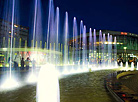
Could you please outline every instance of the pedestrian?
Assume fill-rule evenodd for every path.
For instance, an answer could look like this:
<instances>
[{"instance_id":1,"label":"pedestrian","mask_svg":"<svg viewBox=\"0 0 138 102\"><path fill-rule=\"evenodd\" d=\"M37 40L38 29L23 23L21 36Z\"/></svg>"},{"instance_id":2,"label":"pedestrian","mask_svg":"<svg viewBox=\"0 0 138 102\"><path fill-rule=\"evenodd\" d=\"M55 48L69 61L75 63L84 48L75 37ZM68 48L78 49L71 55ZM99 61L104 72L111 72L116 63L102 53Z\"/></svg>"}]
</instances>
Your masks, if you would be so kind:
<instances>
[{"instance_id":1,"label":"pedestrian","mask_svg":"<svg viewBox=\"0 0 138 102\"><path fill-rule=\"evenodd\" d=\"M24 70L24 66L25 62L24 63L24 58L22 58L21 61L21 69Z\"/></svg>"},{"instance_id":2,"label":"pedestrian","mask_svg":"<svg viewBox=\"0 0 138 102\"><path fill-rule=\"evenodd\" d=\"M25 62L26 68L26 70L29 70L29 64L30 60L28 56Z\"/></svg>"},{"instance_id":3,"label":"pedestrian","mask_svg":"<svg viewBox=\"0 0 138 102\"><path fill-rule=\"evenodd\" d=\"M118 57L117 62L119 67L120 65L120 61Z\"/></svg>"}]
</instances>

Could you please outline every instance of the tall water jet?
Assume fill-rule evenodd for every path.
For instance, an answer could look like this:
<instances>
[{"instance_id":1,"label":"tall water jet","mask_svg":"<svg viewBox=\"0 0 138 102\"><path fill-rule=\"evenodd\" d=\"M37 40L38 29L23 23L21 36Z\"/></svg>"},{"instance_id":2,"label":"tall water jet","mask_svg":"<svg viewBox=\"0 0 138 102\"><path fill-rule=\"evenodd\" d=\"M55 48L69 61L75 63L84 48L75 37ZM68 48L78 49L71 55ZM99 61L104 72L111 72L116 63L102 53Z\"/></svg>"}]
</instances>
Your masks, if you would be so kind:
<instances>
[{"instance_id":1,"label":"tall water jet","mask_svg":"<svg viewBox=\"0 0 138 102\"><path fill-rule=\"evenodd\" d=\"M123 63L121 61L120 65L121 69L123 67Z\"/></svg>"},{"instance_id":2,"label":"tall water jet","mask_svg":"<svg viewBox=\"0 0 138 102\"><path fill-rule=\"evenodd\" d=\"M33 49L33 53L34 53L35 43L36 29L36 25L37 15L37 10L38 0L35 0L35 9L34 16L33 29L33 47L32 45ZM32 68L32 73L33 75L34 68ZM33 59L34 59L34 58L33 57Z\"/></svg>"},{"instance_id":3,"label":"tall water jet","mask_svg":"<svg viewBox=\"0 0 138 102\"><path fill-rule=\"evenodd\" d=\"M107 37L108 41L108 56L107 54L108 58L108 67L111 66L111 45L112 41L111 43L111 38L108 32L108 39Z\"/></svg>"},{"instance_id":4,"label":"tall water jet","mask_svg":"<svg viewBox=\"0 0 138 102\"><path fill-rule=\"evenodd\" d=\"M82 44L83 51L82 55L84 55L82 57L83 65L87 64L86 63L87 55L87 51L86 53L87 49L87 41L86 30L86 26L84 25L83 33Z\"/></svg>"},{"instance_id":5,"label":"tall water jet","mask_svg":"<svg viewBox=\"0 0 138 102\"><path fill-rule=\"evenodd\" d=\"M78 49L78 38L76 37L78 37L77 24L76 17L74 17L73 24L73 55L72 59L73 57L73 62L75 62L75 64L78 60L78 51L77 53Z\"/></svg>"},{"instance_id":6,"label":"tall water jet","mask_svg":"<svg viewBox=\"0 0 138 102\"><path fill-rule=\"evenodd\" d=\"M81 19L80 26L80 34L79 38L80 36L79 41L80 39L79 44L79 62L81 63L82 56L81 51L82 53L82 40L83 28L83 21Z\"/></svg>"},{"instance_id":7,"label":"tall water jet","mask_svg":"<svg viewBox=\"0 0 138 102\"><path fill-rule=\"evenodd\" d=\"M52 43L52 46L55 41L56 40L54 36L56 35L54 35L55 33L55 28L54 15L54 7L53 0L49 0L49 8L48 21L47 35L47 44L46 42L47 46L46 46L48 51L49 47L50 49L50 43ZM47 55L46 61L50 63L52 63L51 58L52 60L52 55L49 56L50 59L49 60ZM52 49L53 49L53 48L51 45ZM49 52L45 52L47 53Z\"/></svg>"},{"instance_id":8,"label":"tall water jet","mask_svg":"<svg viewBox=\"0 0 138 102\"><path fill-rule=\"evenodd\" d=\"M64 64L67 64L68 62L68 38L69 34L68 21L68 12L66 12L65 17L64 31L65 36L64 37Z\"/></svg>"},{"instance_id":9,"label":"tall water jet","mask_svg":"<svg viewBox=\"0 0 138 102\"><path fill-rule=\"evenodd\" d=\"M15 80L13 75L12 72L12 65L13 53L14 39L13 41L14 37L14 30L15 16L15 0L11 0L13 1L9 1L10 7L12 4L12 8L10 14L11 12L11 26L9 23L9 28L11 28L10 30L10 34L11 34L9 39L8 37L8 48L10 48L10 53L9 51L10 55L10 56L8 60L9 60L10 65L9 68L10 66L9 71L6 71L10 73L7 73L7 77L8 78L4 79L4 83L2 83L2 85L0 87L2 89L12 89L19 86L19 82L18 84L17 80Z\"/></svg>"},{"instance_id":10,"label":"tall water jet","mask_svg":"<svg viewBox=\"0 0 138 102\"><path fill-rule=\"evenodd\" d=\"M103 46L102 42L103 44L102 37L102 31L100 29L99 34L99 46L98 59L99 65L101 65L102 61L102 44Z\"/></svg>"},{"instance_id":11,"label":"tall water jet","mask_svg":"<svg viewBox=\"0 0 138 102\"><path fill-rule=\"evenodd\" d=\"M30 53L32 53L29 59L27 57L26 62L29 62L31 59L32 64L31 73L29 73L27 81L29 83L35 83L37 81L36 74L35 76L36 72L35 69L37 65L36 65L37 63L35 62L39 62L38 52L38 48L41 48L42 44L42 24L41 19L42 21L41 12L41 4L40 0L35 0L34 3L34 14L32 31L33 35L32 46L32 50L34 50Z\"/></svg>"},{"instance_id":12,"label":"tall water jet","mask_svg":"<svg viewBox=\"0 0 138 102\"><path fill-rule=\"evenodd\" d=\"M11 43L10 46L11 44L10 49L10 80L12 76L11 72L12 66L12 53L13 41L14 27L14 12L15 8L14 10L15 4L15 0L13 0L12 9L12 18L11 31L11 41L10 39Z\"/></svg>"},{"instance_id":13,"label":"tall water jet","mask_svg":"<svg viewBox=\"0 0 138 102\"><path fill-rule=\"evenodd\" d=\"M134 64L135 63L131 62L131 70L134 70Z\"/></svg>"},{"instance_id":14,"label":"tall water jet","mask_svg":"<svg viewBox=\"0 0 138 102\"><path fill-rule=\"evenodd\" d=\"M109 46L110 50L110 56L109 54L110 59L109 57L110 60L110 64L109 62L110 67L114 67L112 65L113 56L112 55L112 35L110 35L110 42Z\"/></svg>"},{"instance_id":15,"label":"tall water jet","mask_svg":"<svg viewBox=\"0 0 138 102\"><path fill-rule=\"evenodd\" d=\"M93 40L92 33L92 29L90 27L89 34L89 63L92 64L93 51Z\"/></svg>"},{"instance_id":16,"label":"tall water jet","mask_svg":"<svg viewBox=\"0 0 138 102\"><path fill-rule=\"evenodd\" d=\"M116 41L116 37L114 37L114 48L113 52L114 56L114 64L118 63L117 62L117 47L116 43L117 45ZM117 67L116 65L115 67Z\"/></svg>"},{"instance_id":17,"label":"tall water jet","mask_svg":"<svg viewBox=\"0 0 138 102\"><path fill-rule=\"evenodd\" d=\"M128 62L126 62L126 66L124 67L128 68Z\"/></svg>"},{"instance_id":18,"label":"tall water jet","mask_svg":"<svg viewBox=\"0 0 138 102\"><path fill-rule=\"evenodd\" d=\"M55 29L56 27L56 51L60 50L59 49L59 7L57 7L56 10L55 25L56 25ZM58 55L54 55L56 56L56 63L57 65L57 61L59 57Z\"/></svg>"},{"instance_id":19,"label":"tall water jet","mask_svg":"<svg viewBox=\"0 0 138 102\"><path fill-rule=\"evenodd\" d=\"M110 40L111 44L110 42L111 50L113 46L113 38L111 34L110 36ZM112 54L114 54L112 52L114 51L111 51L111 60L113 58Z\"/></svg>"},{"instance_id":20,"label":"tall water jet","mask_svg":"<svg viewBox=\"0 0 138 102\"><path fill-rule=\"evenodd\" d=\"M96 30L94 28L94 63L96 66L97 62L97 53L96 44L97 46L96 41Z\"/></svg>"},{"instance_id":21,"label":"tall water jet","mask_svg":"<svg viewBox=\"0 0 138 102\"><path fill-rule=\"evenodd\" d=\"M106 53L106 41L105 34L103 34L103 44L102 48L103 46L102 50L103 48L102 52L103 56L102 57L103 62L102 63L103 67L105 67L106 57L105 59Z\"/></svg>"}]
</instances>

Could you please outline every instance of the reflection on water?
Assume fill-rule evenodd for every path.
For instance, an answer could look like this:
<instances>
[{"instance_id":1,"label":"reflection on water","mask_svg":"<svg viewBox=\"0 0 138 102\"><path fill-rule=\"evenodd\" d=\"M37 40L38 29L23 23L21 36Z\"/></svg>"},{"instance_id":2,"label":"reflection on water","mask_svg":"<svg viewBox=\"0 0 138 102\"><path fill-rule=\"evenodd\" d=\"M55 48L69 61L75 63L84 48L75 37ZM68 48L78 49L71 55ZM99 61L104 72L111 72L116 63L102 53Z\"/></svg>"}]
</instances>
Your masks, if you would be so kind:
<instances>
[{"instance_id":1,"label":"reflection on water","mask_svg":"<svg viewBox=\"0 0 138 102\"><path fill-rule=\"evenodd\" d=\"M86 73L70 76L68 77L60 80L61 91L60 95L61 93L61 102L115 102L114 100L106 90L104 86L104 77L110 72L112 71L96 71L98 72Z\"/></svg>"},{"instance_id":2,"label":"reflection on water","mask_svg":"<svg viewBox=\"0 0 138 102\"><path fill-rule=\"evenodd\" d=\"M115 102L114 97L113 99L110 95L110 93L108 93L104 87L104 77L111 72L114 72L112 71L98 71L96 72L87 73L79 74L75 75L67 76L64 78L60 79L60 97L61 101L59 102ZM25 86L16 90L8 92L1 92L0 95L0 102L35 102L36 96L36 85L29 85Z\"/></svg>"}]
</instances>

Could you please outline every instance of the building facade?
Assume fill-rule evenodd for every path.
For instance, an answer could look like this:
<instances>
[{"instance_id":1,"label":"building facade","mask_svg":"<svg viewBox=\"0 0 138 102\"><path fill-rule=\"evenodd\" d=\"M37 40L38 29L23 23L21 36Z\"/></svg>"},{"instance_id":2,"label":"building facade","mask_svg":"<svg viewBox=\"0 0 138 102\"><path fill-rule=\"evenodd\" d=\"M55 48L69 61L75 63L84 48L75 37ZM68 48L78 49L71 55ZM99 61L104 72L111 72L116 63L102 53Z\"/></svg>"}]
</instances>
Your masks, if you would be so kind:
<instances>
[{"instance_id":1,"label":"building facade","mask_svg":"<svg viewBox=\"0 0 138 102\"><path fill-rule=\"evenodd\" d=\"M28 39L29 33L29 27L25 27L20 25L14 24L13 33L13 47L15 48L24 47L25 45L25 41L29 40ZM12 30L11 32L11 22L8 22L4 20L0 19L0 48L6 48L10 46L11 34Z\"/></svg>"},{"instance_id":2,"label":"building facade","mask_svg":"<svg viewBox=\"0 0 138 102\"><path fill-rule=\"evenodd\" d=\"M86 46L87 51L87 59L89 59L88 57L94 57L95 54L99 60L101 57L101 55L104 56L109 57L109 53L109 52L113 53L110 56L112 56L111 58L115 60L120 59L124 60L122 61L124 62L129 61L133 61L133 60L138 58L138 34L135 34L127 32L123 32L107 30L102 30L102 36L103 37L98 36L100 35L100 31L96 31L96 35L95 40L96 40L94 43L94 35L92 32L92 44L93 42L92 46L90 42L90 35L88 32L86 35L86 43L83 42L83 35L79 35L78 37L74 37L75 39L71 38L69 42L70 50L71 48L73 49L73 45L74 46L75 50L71 50L70 51L71 52L73 51L73 55L74 54L75 54L74 52L79 51L77 52L81 54L82 57L83 50L83 48L85 44ZM93 52L93 55L90 55L90 47L91 45L93 50L94 51L96 51L96 53ZM108 35L109 33L112 37L109 42ZM103 55L102 54L103 52L103 48L104 50L104 54L106 53L106 55ZM109 50L109 46L111 47L111 51L110 52ZM103 41L104 36L103 35L105 35L105 41ZM114 40L115 36L116 38L116 43ZM114 57L113 56L115 56L115 52L116 54L116 58ZM94 50L94 46L96 46L95 48ZM108 57L107 61L109 59Z\"/></svg>"},{"instance_id":3,"label":"building facade","mask_svg":"<svg viewBox=\"0 0 138 102\"><path fill-rule=\"evenodd\" d=\"M138 34L137 34L126 32L113 31L107 30L103 30L102 32L106 34L109 33L114 37L116 36L117 42L117 54L118 56L116 57L121 58L121 57L124 58L126 60L132 59L134 58L138 58Z\"/></svg>"},{"instance_id":4,"label":"building facade","mask_svg":"<svg viewBox=\"0 0 138 102\"><path fill-rule=\"evenodd\" d=\"M0 50L1 48L0 53L0 63L8 62L8 59L10 55L11 41L11 33L12 33L11 29L12 25L11 22L6 21L2 19L0 19ZM27 48L27 42L29 34L29 27L25 27L20 25L14 24L13 33L12 44L12 48L25 48L25 45ZM15 57L17 55L16 51L13 50L13 52L15 53ZM7 51L2 51L5 50Z\"/></svg>"}]
</instances>

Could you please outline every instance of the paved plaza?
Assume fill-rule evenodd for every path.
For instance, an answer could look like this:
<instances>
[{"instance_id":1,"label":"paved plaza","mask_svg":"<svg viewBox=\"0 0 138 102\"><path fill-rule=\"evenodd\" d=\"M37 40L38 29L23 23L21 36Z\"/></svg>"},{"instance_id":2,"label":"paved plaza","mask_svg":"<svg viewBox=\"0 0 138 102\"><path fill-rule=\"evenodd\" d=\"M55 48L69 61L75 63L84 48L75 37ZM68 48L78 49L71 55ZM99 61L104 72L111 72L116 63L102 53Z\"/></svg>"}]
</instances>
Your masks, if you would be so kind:
<instances>
[{"instance_id":1,"label":"paved plaza","mask_svg":"<svg viewBox=\"0 0 138 102\"><path fill-rule=\"evenodd\" d=\"M100 71L92 72L79 74L73 75L69 75L64 77L59 80L60 82L60 102L116 102L115 100L105 88L104 85L104 78L110 73L114 71L112 70L102 70ZM36 102L36 85L27 85L12 91L9 91L5 92L5 91L0 93L0 98L1 102Z\"/></svg>"}]
</instances>

